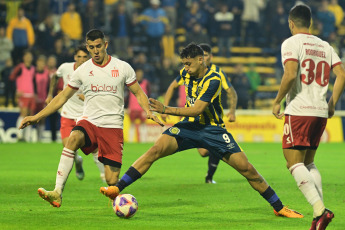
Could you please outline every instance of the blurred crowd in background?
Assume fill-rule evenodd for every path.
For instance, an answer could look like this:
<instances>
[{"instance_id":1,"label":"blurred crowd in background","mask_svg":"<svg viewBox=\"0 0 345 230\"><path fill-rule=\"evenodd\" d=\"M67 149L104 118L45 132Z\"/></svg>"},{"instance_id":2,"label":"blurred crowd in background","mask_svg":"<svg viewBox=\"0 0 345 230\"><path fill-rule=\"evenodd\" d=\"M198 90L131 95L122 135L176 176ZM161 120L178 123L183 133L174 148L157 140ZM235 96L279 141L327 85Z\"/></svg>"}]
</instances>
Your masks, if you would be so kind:
<instances>
[{"instance_id":1,"label":"blurred crowd in background","mask_svg":"<svg viewBox=\"0 0 345 230\"><path fill-rule=\"evenodd\" d=\"M35 68L34 74L46 71L50 77L54 74L59 65L65 62L73 62L74 48L85 41L84 35L91 29L96 28L103 30L109 43L108 53L130 63L135 70L139 81L145 80L146 92L152 97L158 98L163 96L170 83L174 80L179 73L180 66L178 57L179 49L191 42L200 43L209 43L213 48L213 56L230 58L234 55L231 51L231 47L258 47L263 49L263 55L270 55L276 57L275 70L276 80L281 78L280 46L283 40L290 36L288 25L288 17L289 9L297 3L306 3L312 8L313 18L311 33L331 43L341 57L345 57L345 38L344 17L345 1L329 0L307 0L303 1L289 0L103 0L0 0L0 71L1 75L0 94L0 106L11 107L17 107L15 97L16 87L15 80L11 79L11 74L17 65L22 62L24 57L28 50L33 55L28 65ZM256 95L257 86L267 84L263 75L255 71L255 63L251 63L244 69L243 63L233 64L233 72L227 74L239 95ZM254 97L250 96L246 105L239 103L239 109L255 108ZM173 105L181 105L177 94L174 98ZM345 109L344 103L339 103L340 109Z\"/></svg>"}]
</instances>

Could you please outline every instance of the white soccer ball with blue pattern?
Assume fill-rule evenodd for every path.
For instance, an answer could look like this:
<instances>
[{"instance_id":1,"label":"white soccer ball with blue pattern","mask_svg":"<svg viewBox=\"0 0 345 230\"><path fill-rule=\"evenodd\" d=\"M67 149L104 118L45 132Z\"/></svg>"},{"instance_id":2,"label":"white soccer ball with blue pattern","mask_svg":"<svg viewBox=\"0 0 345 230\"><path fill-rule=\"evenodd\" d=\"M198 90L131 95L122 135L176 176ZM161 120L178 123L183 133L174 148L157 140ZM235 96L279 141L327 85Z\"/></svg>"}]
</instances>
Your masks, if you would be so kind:
<instances>
[{"instance_id":1,"label":"white soccer ball with blue pattern","mask_svg":"<svg viewBox=\"0 0 345 230\"><path fill-rule=\"evenodd\" d=\"M113 209L116 215L121 218L130 218L133 216L134 216L138 209L138 203L136 199L133 195L129 194L119 194L113 202Z\"/></svg>"}]
</instances>

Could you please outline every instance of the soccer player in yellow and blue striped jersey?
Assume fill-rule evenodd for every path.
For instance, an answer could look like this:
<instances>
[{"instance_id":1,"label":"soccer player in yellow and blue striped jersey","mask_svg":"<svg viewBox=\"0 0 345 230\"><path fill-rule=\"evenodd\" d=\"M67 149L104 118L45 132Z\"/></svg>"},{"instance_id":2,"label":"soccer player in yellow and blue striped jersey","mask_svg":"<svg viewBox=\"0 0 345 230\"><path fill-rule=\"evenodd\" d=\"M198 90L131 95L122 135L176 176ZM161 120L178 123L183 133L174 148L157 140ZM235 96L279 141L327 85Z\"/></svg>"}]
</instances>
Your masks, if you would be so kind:
<instances>
[{"instance_id":1,"label":"soccer player in yellow and blue striped jersey","mask_svg":"<svg viewBox=\"0 0 345 230\"><path fill-rule=\"evenodd\" d=\"M187 99L186 107L169 107L154 99L150 98L150 111L184 117L181 121L164 131L155 143L147 152L134 162L121 179L115 186L101 187L100 192L111 199L115 199L118 194L128 186L140 178L147 172L154 162L161 158L174 154L181 151L193 148L205 148L236 170L245 177L254 190L258 191L263 198L272 205L276 216L284 216L292 218L302 218L303 215L284 206L275 192L267 183L250 162L242 150L232 136L226 129L222 119L223 109L221 105L221 80L219 74L208 68L204 61L204 54L201 47L193 43L191 43L181 51L180 55L184 68L181 72L181 77L184 81L186 87Z\"/></svg>"},{"instance_id":2,"label":"soccer player in yellow and blue striped jersey","mask_svg":"<svg viewBox=\"0 0 345 230\"><path fill-rule=\"evenodd\" d=\"M204 55L204 60L206 65L209 69L214 71L218 73L221 79L222 87L226 92L227 94L229 109L229 113L227 114L227 118L229 122L234 122L236 119L235 112L237 104L237 95L235 90L230 83L229 79L219 66L215 65L216 64L211 63L213 57L210 45L205 43L198 44L203 49ZM205 179L205 183L215 183L213 177L218 166L219 162L219 158L215 157L214 155L210 154L208 150L203 148L198 148L199 154L203 157L209 156L208 161L208 170ZM164 100L164 104L168 106L175 90L181 85L185 84L182 76L184 68L182 69L180 75L172 82L167 91ZM165 122L166 116L163 115L162 118Z\"/></svg>"}]
</instances>

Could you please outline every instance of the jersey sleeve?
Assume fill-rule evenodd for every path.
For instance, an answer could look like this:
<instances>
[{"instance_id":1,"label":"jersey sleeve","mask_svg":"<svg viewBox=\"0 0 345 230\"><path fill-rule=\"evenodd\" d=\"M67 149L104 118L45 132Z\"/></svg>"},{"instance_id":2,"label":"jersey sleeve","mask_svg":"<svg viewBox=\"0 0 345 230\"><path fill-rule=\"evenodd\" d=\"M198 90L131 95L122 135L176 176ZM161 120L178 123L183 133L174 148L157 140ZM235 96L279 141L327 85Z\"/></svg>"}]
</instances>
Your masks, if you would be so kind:
<instances>
[{"instance_id":1,"label":"jersey sleeve","mask_svg":"<svg viewBox=\"0 0 345 230\"><path fill-rule=\"evenodd\" d=\"M129 86L133 84L137 81L136 79L136 75L134 69L127 63L125 63L124 68L125 74L126 72L125 77L125 83L128 87Z\"/></svg>"},{"instance_id":2,"label":"jersey sleeve","mask_svg":"<svg viewBox=\"0 0 345 230\"><path fill-rule=\"evenodd\" d=\"M331 47L331 65L333 69L336 65L338 65L342 63L339 57L335 51L333 47Z\"/></svg>"},{"instance_id":3,"label":"jersey sleeve","mask_svg":"<svg viewBox=\"0 0 345 230\"><path fill-rule=\"evenodd\" d=\"M219 72L220 78L221 76L222 86L224 89L225 90L229 89L231 86L230 80L229 79L225 73L221 70Z\"/></svg>"},{"instance_id":4,"label":"jersey sleeve","mask_svg":"<svg viewBox=\"0 0 345 230\"><path fill-rule=\"evenodd\" d=\"M63 70L65 65L63 64L59 66L56 72L57 77L61 78L62 76L63 78Z\"/></svg>"},{"instance_id":5,"label":"jersey sleeve","mask_svg":"<svg viewBox=\"0 0 345 230\"><path fill-rule=\"evenodd\" d=\"M220 79L218 78L211 78L204 83L203 88L200 93L197 99L207 102L213 102L213 101L220 93L222 88Z\"/></svg>"},{"instance_id":6,"label":"jersey sleeve","mask_svg":"<svg viewBox=\"0 0 345 230\"><path fill-rule=\"evenodd\" d=\"M290 38L286 40L285 40L282 45L281 50L282 59L283 67L287 61L294 61L298 62L298 47L296 43Z\"/></svg>"},{"instance_id":7,"label":"jersey sleeve","mask_svg":"<svg viewBox=\"0 0 345 230\"><path fill-rule=\"evenodd\" d=\"M82 85L81 74L81 70L82 68L80 67L74 71L70 80L68 83L68 86L76 90L78 90Z\"/></svg>"},{"instance_id":8,"label":"jersey sleeve","mask_svg":"<svg viewBox=\"0 0 345 230\"><path fill-rule=\"evenodd\" d=\"M182 77L180 76L182 75L178 75L175 79L175 81L179 84L177 85L181 85L179 86L183 85L184 81Z\"/></svg>"}]
</instances>

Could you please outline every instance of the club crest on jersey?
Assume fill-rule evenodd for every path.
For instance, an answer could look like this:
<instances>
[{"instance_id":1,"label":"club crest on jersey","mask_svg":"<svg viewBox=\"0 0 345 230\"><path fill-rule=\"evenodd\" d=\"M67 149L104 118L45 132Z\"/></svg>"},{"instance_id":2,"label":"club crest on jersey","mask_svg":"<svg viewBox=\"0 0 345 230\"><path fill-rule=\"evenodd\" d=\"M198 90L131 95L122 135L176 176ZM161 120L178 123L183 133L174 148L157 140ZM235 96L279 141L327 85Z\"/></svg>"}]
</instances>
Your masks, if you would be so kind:
<instances>
[{"instance_id":1,"label":"club crest on jersey","mask_svg":"<svg viewBox=\"0 0 345 230\"><path fill-rule=\"evenodd\" d=\"M111 73L112 77L118 77L119 76L119 72L118 69L114 69L110 71L112 72Z\"/></svg>"},{"instance_id":2,"label":"club crest on jersey","mask_svg":"<svg viewBox=\"0 0 345 230\"><path fill-rule=\"evenodd\" d=\"M94 70L90 71L89 76L94 76L93 71Z\"/></svg>"},{"instance_id":3,"label":"club crest on jersey","mask_svg":"<svg viewBox=\"0 0 345 230\"><path fill-rule=\"evenodd\" d=\"M179 134L180 130L179 128L175 127L171 127L170 129L169 127L169 132L176 135Z\"/></svg>"}]
</instances>

